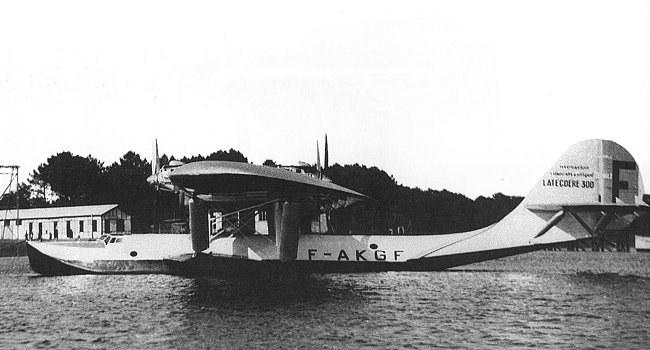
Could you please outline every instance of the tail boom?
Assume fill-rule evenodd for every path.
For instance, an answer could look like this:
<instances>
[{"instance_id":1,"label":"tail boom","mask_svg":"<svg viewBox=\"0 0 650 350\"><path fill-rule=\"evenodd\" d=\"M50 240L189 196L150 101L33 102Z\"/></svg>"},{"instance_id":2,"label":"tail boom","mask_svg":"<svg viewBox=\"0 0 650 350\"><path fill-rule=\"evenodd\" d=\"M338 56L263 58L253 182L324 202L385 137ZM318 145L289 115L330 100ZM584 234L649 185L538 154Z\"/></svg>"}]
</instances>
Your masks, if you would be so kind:
<instances>
[{"instance_id":1,"label":"tail boom","mask_svg":"<svg viewBox=\"0 0 650 350\"><path fill-rule=\"evenodd\" d=\"M493 255L510 255L530 250L541 249L549 245L595 237L620 234L627 234L647 225L650 208L642 199L644 193L642 178L635 160L623 147L611 141L603 140L587 140L572 146L539 181L518 207L501 221L486 229L423 255L422 258L459 257L464 256L473 259L487 260ZM491 256L488 252L495 252Z\"/></svg>"}]
</instances>

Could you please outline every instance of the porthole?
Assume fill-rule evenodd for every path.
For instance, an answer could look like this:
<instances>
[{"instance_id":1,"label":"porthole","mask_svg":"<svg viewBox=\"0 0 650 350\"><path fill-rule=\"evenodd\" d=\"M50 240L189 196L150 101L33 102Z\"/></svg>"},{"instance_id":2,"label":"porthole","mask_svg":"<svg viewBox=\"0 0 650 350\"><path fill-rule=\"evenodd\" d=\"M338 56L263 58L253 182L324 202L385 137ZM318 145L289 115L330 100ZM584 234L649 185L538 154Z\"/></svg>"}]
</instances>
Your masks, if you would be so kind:
<instances>
[{"instance_id":1,"label":"porthole","mask_svg":"<svg viewBox=\"0 0 650 350\"><path fill-rule=\"evenodd\" d=\"M135 251L131 251L130 254L131 257L136 257L138 253Z\"/></svg>"},{"instance_id":2,"label":"porthole","mask_svg":"<svg viewBox=\"0 0 650 350\"><path fill-rule=\"evenodd\" d=\"M377 249L378 247L378 245L373 243L374 244L371 244L368 246L372 249Z\"/></svg>"}]
</instances>

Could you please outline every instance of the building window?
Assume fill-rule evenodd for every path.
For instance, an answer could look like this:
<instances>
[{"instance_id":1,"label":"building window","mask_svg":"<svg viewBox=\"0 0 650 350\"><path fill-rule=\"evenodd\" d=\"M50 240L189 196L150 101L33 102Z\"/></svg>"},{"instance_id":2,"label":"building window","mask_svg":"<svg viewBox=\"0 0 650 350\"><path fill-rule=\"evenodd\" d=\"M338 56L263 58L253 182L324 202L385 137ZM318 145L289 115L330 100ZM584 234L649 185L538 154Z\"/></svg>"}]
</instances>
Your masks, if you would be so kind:
<instances>
[{"instance_id":1,"label":"building window","mask_svg":"<svg viewBox=\"0 0 650 350\"><path fill-rule=\"evenodd\" d=\"M124 232L124 220L122 219L117 219L116 222L116 231L119 232Z\"/></svg>"},{"instance_id":2,"label":"building window","mask_svg":"<svg viewBox=\"0 0 650 350\"><path fill-rule=\"evenodd\" d=\"M20 219L18 219L16 225L20 226L21 224L22 226L22 220Z\"/></svg>"},{"instance_id":3,"label":"building window","mask_svg":"<svg viewBox=\"0 0 650 350\"><path fill-rule=\"evenodd\" d=\"M5 221L4 219L4 226L6 227L10 226L10 220L6 219Z\"/></svg>"},{"instance_id":4,"label":"building window","mask_svg":"<svg viewBox=\"0 0 650 350\"><path fill-rule=\"evenodd\" d=\"M84 232L84 221L81 221L80 219L79 224L79 231L80 233Z\"/></svg>"},{"instance_id":5,"label":"building window","mask_svg":"<svg viewBox=\"0 0 650 350\"><path fill-rule=\"evenodd\" d=\"M106 233L110 233L111 231L110 225L110 221L111 220L107 219L105 220L104 221L104 232Z\"/></svg>"},{"instance_id":6,"label":"building window","mask_svg":"<svg viewBox=\"0 0 650 350\"><path fill-rule=\"evenodd\" d=\"M32 234L33 234L33 223L31 222L29 222L29 233Z\"/></svg>"},{"instance_id":7,"label":"building window","mask_svg":"<svg viewBox=\"0 0 650 350\"><path fill-rule=\"evenodd\" d=\"M42 222L39 222L38 227L38 234L41 235L42 235Z\"/></svg>"},{"instance_id":8,"label":"building window","mask_svg":"<svg viewBox=\"0 0 650 350\"><path fill-rule=\"evenodd\" d=\"M257 212L259 213L259 221L267 221L267 212L265 211L261 211Z\"/></svg>"},{"instance_id":9,"label":"building window","mask_svg":"<svg viewBox=\"0 0 650 350\"><path fill-rule=\"evenodd\" d=\"M73 233L71 227L71 221L67 220L69 221L66 221L66 229L67 237L69 238L73 238Z\"/></svg>"},{"instance_id":10,"label":"building window","mask_svg":"<svg viewBox=\"0 0 650 350\"><path fill-rule=\"evenodd\" d=\"M97 220L92 220L92 232L97 232Z\"/></svg>"}]
</instances>

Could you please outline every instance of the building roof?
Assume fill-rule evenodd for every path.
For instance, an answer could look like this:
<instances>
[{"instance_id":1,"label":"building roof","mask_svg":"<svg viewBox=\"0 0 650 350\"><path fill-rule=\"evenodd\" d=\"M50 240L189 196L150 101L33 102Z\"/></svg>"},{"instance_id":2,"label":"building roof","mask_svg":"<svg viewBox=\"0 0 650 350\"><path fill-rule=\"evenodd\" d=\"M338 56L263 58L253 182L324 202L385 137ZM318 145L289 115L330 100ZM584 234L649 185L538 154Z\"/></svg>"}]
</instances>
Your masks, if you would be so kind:
<instances>
[{"instance_id":1,"label":"building roof","mask_svg":"<svg viewBox=\"0 0 650 350\"><path fill-rule=\"evenodd\" d=\"M68 207L35 208L27 209L19 209L19 219L23 220L38 219L73 217L100 216L119 206L116 204L108 204L106 205L72 206ZM0 210L0 220L4 220L8 219L12 220L16 220L16 209L10 210Z\"/></svg>"}]
</instances>

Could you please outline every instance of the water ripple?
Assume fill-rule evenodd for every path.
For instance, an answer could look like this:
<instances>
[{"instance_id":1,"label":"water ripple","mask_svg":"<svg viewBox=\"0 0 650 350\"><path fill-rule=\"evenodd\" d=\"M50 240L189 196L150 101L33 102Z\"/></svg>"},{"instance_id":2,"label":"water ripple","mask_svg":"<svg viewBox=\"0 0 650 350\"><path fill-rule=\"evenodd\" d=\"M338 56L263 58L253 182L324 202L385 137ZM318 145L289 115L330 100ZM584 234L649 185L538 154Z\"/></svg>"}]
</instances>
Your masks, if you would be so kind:
<instances>
[{"instance_id":1,"label":"water ripple","mask_svg":"<svg viewBox=\"0 0 650 350\"><path fill-rule=\"evenodd\" d=\"M441 272L298 275L252 279L191 278L159 275L135 276L90 276L38 277L30 273L11 273L0 275L0 343L7 349L38 348L50 349L87 348L221 348L225 349L288 348L346 348L363 349L378 348L428 349L433 347L464 348L542 347L549 348L642 348L650 341L647 325L650 318L650 254L629 254L540 252Z\"/></svg>"}]
</instances>

